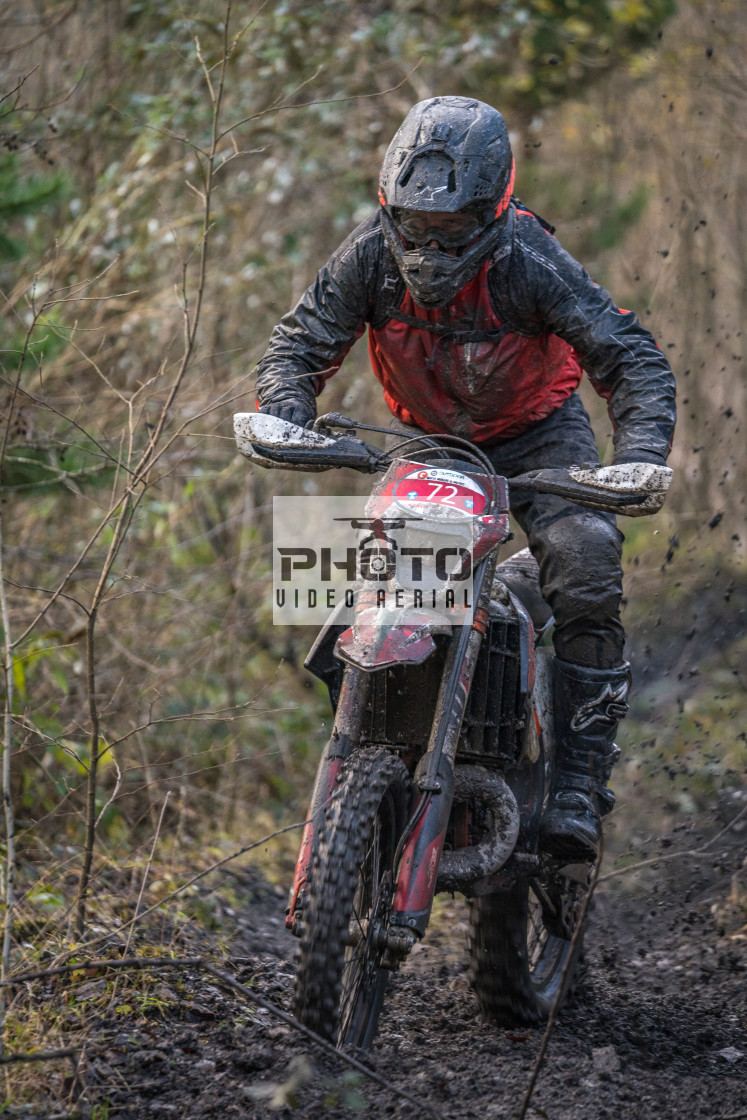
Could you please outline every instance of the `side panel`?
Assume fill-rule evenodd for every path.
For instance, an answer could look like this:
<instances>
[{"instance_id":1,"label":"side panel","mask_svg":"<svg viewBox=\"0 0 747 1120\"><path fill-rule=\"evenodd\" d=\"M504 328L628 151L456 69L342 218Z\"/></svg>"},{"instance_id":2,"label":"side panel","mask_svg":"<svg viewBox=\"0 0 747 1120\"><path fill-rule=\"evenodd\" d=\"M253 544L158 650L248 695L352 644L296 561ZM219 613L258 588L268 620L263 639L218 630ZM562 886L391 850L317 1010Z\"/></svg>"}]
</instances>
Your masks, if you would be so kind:
<instances>
[{"instance_id":1,"label":"side panel","mask_svg":"<svg viewBox=\"0 0 747 1120\"><path fill-rule=\"evenodd\" d=\"M328 688L333 711L336 709L342 683L344 664L333 655L336 642L347 626L337 621L346 608L342 602L331 614L317 636L304 662L304 667L324 683Z\"/></svg>"}]
</instances>

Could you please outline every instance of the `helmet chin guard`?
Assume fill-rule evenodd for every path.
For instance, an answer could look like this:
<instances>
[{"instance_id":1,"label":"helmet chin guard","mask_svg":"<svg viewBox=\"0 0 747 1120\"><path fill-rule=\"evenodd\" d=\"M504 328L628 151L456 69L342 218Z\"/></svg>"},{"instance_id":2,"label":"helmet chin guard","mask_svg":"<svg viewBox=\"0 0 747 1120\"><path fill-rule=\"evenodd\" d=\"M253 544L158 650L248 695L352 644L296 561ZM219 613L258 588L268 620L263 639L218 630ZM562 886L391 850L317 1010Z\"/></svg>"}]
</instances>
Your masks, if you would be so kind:
<instances>
[{"instance_id":1,"label":"helmet chin guard","mask_svg":"<svg viewBox=\"0 0 747 1120\"><path fill-rule=\"evenodd\" d=\"M484 262L500 241L504 228L503 221L494 221L457 257L443 250L428 246L406 249L387 209L381 211L382 228L389 248L406 286L416 303L425 308L443 308L475 276Z\"/></svg>"}]
</instances>

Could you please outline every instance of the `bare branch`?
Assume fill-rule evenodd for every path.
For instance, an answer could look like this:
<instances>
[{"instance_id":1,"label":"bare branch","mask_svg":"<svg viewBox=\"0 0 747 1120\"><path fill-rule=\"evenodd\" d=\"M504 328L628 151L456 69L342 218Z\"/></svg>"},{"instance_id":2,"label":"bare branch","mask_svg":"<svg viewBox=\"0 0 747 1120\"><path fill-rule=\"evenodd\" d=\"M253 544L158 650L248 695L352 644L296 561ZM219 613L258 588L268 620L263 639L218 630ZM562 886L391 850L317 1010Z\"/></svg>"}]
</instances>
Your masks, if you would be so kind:
<instances>
[{"instance_id":1,"label":"bare branch","mask_svg":"<svg viewBox=\"0 0 747 1120\"><path fill-rule=\"evenodd\" d=\"M17 389L17 395L46 410L67 423L78 431L94 445L100 452L102 456L119 469L132 473L129 467L118 457L113 455L98 441L92 436L91 432L72 417L58 409L48 401L38 396L19 385Z\"/></svg>"},{"instance_id":2,"label":"bare branch","mask_svg":"<svg viewBox=\"0 0 747 1120\"><path fill-rule=\"evenodd\" d=\"M421 65L423 60L421 59L400 82L394 86L384 90L365 94L358 94L342 97L321 99L303 103L274 105L241 119L230 126L221 133L219 139L222 139L237 128L275 112L308 108L323 104L340 103L382 97L397 91L408 82ZM299 89L318 75L317 74L302 84Z\"/></svg>"},{"instance_id":3,"label":"bare branch","mask_svg":"<svg viewBox=\"0 0 747 1120\"><path fill-rule=\"evenodd\" d=\"M15 824L11 785L12 716L14 681L13 646L4 575L3 511L0 504L0 616L3 632L3 671L5 690L5 708L3 722L2 753L2 793L5 826L4 903L2 956L0 967L0 975L3 979L7 976L10 966L10 944L15 902L16 850ZM0 1055L2 1051L6 1007L4 998L0 998Z\"/></svg>"},{"instance_id":4,"label":"bare branch","mask_svg":"<svg viewBox=\"0 0 747 1120\"><path fill-rule=\"evenodd\" d=\"M114 788L111 794L102 808L96 820L96 828L99 825L104 815L108 809L116 799L121 785L122 777L122 772L112 752L112 760L117 772L117 776Z\"/></svg>"},{"instance_id":5,"label":"bare branch","mask_svg":"<svg viewBox=\"0 0 747 1120\"><path fill-rule=\"evenodd\" d=\"M162 908L165 903L178 896L198 881L242 855L247 853L286 833L304 828L308 822L304 820L289 825L277 830L257 841L253 842L222 858L193 876L180 886L140 913L137 918L133 917L118 927L118 932L122 933L136 922L140 921L150 914ZM86 943L90 947L100 943L109 937L108 933L92 939ZM70 955L69 951L66 956Z\"/></svg>"},{"instance_id":6,"label":"bare branch","mask_svg":"<svg viewBox=\"0 0 747 1120\"><path fill-rule=\"evenodd\" d=\"M46 35L67 20L77 8L77 0L73 0L67 8L60 11L46 24L42 23L42 26L31 36L0 51L0 57L11 55L20 50L37 42ZM26 75L25 80L31 75Z\"/></svg>"},{"instance_id":7,"label":"bare branch","mask_svg":"<svg viewBox=\"0 0 747 1120\"><path fill-rule=\"evenodd\" d=\"M182 968L202 965L201 957L185 958L153 957L144 958L138 957L112 959L103 958L23 973L1 982L0 987L19 986L40 979L69 974L79 971L89 971L103 969L128 969L144 971L154 968Z\"/></svg>"},{"instance_id":8,"label":"bare branch","mask_svg":"<svg viewBox=\"0 0 747 1120\"><path fill-rule=\"evenodd\" d=\"M12 88L0 98L0 106L2 106L4 102L8 100L21 90L23 86L38 69L38 66L33 68L25 74L17 81L16 85ZM5 53L7 52L0 52L0 56Z\"/></svg>"},{"instance_id":9,"label":"bare branch","mask_svg":"<svg viewBox=\"0 0 747 1120\"><path fill-rule=\"evenodd\" d=\"M46 1062L70 1057L77 1059L80 1052L77 1048L66 1048L64 1049L45 1051L34 1051L27 1053L15 1053L0 1057L0 1065L6 1065L14 1063Z\"/></svg>"}]
</instances>

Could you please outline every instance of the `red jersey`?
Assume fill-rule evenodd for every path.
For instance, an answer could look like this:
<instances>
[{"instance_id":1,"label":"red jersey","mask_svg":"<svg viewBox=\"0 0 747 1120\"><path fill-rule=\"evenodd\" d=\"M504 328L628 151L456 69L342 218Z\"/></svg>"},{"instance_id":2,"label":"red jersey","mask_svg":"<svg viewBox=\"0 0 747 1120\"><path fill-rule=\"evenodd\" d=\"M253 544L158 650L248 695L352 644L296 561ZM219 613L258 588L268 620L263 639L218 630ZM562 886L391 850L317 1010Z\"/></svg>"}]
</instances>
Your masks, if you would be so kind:
<instances>
[{"instance_id":1,"label":"red jersey","mask_svg":"<svg viewBox=\"0 0 747 1120\"><path fill-rule=\"evenodd\" d=\"M418 306L406 290L397 313L379 328L369 327L369 350L373 371L382 385L387 405L398 419L431 433L450 432L474 442L488 443L515 436L554 411L576 388L583 374L578 358L570 344L550 332L527 338L504 328L492 308L487 279L491 262L487 260L475 277L461 289L447 309L428 309Z\"/></svg>"}]
</instances>

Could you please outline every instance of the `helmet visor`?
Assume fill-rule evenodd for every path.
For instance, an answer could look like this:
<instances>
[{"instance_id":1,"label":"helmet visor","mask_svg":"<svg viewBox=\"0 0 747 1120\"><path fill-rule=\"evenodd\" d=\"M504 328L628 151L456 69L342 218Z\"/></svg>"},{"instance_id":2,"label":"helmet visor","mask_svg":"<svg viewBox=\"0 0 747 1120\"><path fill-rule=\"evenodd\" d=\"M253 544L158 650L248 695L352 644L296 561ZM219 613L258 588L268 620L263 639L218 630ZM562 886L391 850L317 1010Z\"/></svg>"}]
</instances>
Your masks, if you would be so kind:
<instances>
[{"instance_id":1,"label":"helmet visor","mask_svg":"<svg viewBox=\"0 0 747 1120\"><path fill-rule=\"evenodd\" d=\"M452 213L415 210L392 206L392 218L400 234L408 241L417 246L423 246L434 240L445 247L457 247L469 244L482 230L486 224L484 209L479 211L466 209Z\"/></svg>"}]
</instances>

